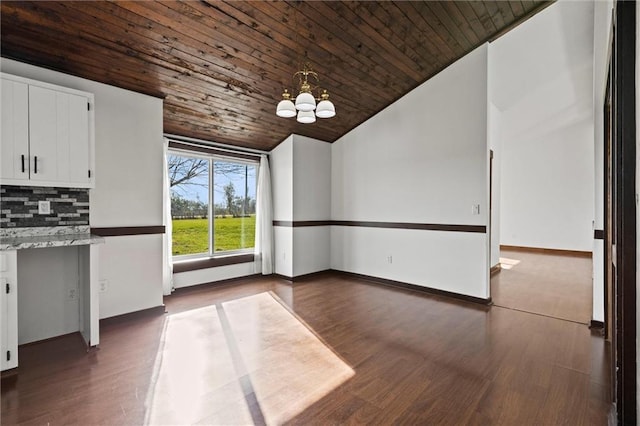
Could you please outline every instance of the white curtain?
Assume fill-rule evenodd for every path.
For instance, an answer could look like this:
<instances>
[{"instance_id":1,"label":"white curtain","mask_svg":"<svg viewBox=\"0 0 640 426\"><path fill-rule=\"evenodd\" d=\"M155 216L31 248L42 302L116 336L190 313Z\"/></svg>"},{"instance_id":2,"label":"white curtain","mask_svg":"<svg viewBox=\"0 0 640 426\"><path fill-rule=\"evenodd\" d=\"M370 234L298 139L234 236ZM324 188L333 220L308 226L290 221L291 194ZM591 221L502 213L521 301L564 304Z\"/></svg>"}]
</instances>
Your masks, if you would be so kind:
<instances>
[{"instance_id":1,"label":"white curtain","mask_svg":"<svg viewBox=\"0 0 640 426\"><path fill-rule=\"evenodd\" d=\"M274 271L274 258L273 254L274 250L273 231L273 218L271 185L270 170L267 155L261 154L257 190L256 213L255 246L255 264L256 272L262 272L263 275L271 275Z\"/></svg>"},{"instance_id":2,"label":"white curtain","mask_svg":"<svg viewBox=\"0 0 640 426\"><path fill-rule=\"evenodd\" d=\"M169 140L165 138L164 141L164 169L163 176L164 180L163 189L163 201L165 232L163 239L163 262L164 266L163 271L163 295L169 295L173 290L173 276L172 253L172 228L171 205L171 196L168 163L169 152L168 151Z\"/></svg>"}]
</instances>

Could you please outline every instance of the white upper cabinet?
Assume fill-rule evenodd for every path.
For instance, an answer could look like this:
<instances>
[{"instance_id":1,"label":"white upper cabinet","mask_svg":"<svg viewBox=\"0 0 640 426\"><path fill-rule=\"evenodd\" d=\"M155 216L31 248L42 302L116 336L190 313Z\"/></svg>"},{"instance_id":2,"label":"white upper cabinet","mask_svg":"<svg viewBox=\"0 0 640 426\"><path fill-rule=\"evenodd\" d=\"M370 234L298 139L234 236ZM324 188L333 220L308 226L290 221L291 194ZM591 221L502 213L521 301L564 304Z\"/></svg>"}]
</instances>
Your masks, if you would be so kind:
<instances>
[{"instance_id":1,"label":"white upper cabinet","mask_svg":"<svg viewBox=\"0 0 640 426\"><path fill-rule=\"evenodd\" d=\"M28 85L24 83L3 79L1 81L1 129L0 160L0 179L21 179L25 180L29 179L29 120Z\"/></svg>"},{"instance_id":2,"label":"white upper cabinet","mask_svg":"<svg viewBox=\"0 0 640 426\"><path fill-rule=\"evenodd\" d=\"M55 182L85 185L89 183L89 136L88 121L89 117L88 100L84 97L35 86L29 86L29 131L30 137L31 179L36 181Z\"/></svg>"},{"instance_id":3,"label":"white upper cabinet","mask_svg":"<svg viewBox=\"0 0 640 426\"><path fill-rule=\"evenodd\" d=\"M2 170L0 176L3 184L70 187L86 188L94 186L93 168L94 136L93 95L88 93L2 74L2 139L0 143L2 147Z\"/></svg>"}]
</instances>

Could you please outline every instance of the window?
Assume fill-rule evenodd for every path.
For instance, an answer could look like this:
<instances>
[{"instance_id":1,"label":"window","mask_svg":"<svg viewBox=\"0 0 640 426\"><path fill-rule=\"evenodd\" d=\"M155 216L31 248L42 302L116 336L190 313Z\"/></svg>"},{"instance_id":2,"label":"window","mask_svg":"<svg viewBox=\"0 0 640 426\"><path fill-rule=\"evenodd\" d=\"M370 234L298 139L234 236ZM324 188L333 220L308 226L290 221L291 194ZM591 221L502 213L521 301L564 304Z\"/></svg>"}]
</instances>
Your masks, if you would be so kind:
<instances>
[{"instance_id":1,"label":"window","mask_svg":"<svg viewBox=\"0 0 640 426\"><path fill-rule=\"evenodd\" d=\"M171 196L172 234L172 252L174 257L194 258L251 251L254 246L256 211L256 183L258 163L254 162L172 151L168 157L168 165Z\"/></svg>"}]
</instances>

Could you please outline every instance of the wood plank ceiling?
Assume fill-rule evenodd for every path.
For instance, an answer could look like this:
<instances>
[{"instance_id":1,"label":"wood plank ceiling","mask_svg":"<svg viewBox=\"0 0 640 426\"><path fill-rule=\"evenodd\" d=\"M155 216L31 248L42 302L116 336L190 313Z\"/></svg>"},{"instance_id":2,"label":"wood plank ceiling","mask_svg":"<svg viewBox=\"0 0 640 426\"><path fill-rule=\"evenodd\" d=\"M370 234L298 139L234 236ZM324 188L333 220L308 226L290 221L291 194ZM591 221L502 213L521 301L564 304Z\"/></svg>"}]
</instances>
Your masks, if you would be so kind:
<instances>
[{"instance_id":1,"label":"wood plank ceiling","mask_svg":"<svg viewBox=\"0 0 640 426\"><path fill-rule=\"evenodd\" d=\"M292 132L332 142L476 47L493 38L545 7L549 2L527 1L358 2L210 1L112 1L45 1L1 1L1 56L6 57L146 94L164 98L164 132L240 146L270 150ZM305 125L274 115L284 87L292 89L292 74L300 68L305 53L336 107L337 116Z\"/></svg>"}]
</instances>

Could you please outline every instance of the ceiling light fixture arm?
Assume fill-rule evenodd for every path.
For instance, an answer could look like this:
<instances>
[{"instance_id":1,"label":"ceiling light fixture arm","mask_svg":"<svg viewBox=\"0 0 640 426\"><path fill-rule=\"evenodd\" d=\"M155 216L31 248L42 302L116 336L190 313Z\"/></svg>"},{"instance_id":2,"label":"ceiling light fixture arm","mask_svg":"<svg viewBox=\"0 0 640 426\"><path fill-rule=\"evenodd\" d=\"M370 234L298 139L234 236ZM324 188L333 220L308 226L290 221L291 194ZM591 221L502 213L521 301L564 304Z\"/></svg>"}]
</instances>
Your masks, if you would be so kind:
<instances>
[{"instance_id":1,"label":"ceiling light fixture arm","mask_svg":"<svg viewBox=\"0 0 640 426\"><path fill-rule=\"evenodd\" d=\"M300 87L300 92L312 93L313 95L313 90L318 89L320 81L319 81L319 74L312 70L309 63L305 63L302 70L298 71L293 74L292 80L294 81L298 78L298 84ZM309 80L309 76L314 80L316 84L314 86ZM320 100L317 97L316 100Z\"/></svg>"}]
</instances>

